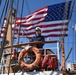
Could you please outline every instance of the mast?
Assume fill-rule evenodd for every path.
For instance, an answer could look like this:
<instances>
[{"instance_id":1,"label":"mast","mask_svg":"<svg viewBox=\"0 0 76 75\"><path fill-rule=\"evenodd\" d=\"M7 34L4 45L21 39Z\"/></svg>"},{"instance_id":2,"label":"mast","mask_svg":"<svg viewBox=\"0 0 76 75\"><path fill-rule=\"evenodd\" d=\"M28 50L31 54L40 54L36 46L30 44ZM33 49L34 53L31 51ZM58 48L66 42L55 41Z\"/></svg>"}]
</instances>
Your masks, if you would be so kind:
<instances>
[{"instance_id":1,"label":"mast","mask_svg":"<svg viewBox=\"0 0 76 75\"><path fill-rule=\"evenodd\" d=\"M2 42L1 46L0 55L0 61L1 63L1 59L4 47L6 39L6 38L8 27L10 15L12 14L11 11L12 13L12 9L11 9L13 5L13 0L10 0L10 11L7 19L6 26L4 33Z\"/></svg>"},{"instance_id":2,"label":"mast","mask_svg":"<svg viewBox=\"0 0 76 75\"><path fill-rule=\"evenodd\" d=\"M7 21L6 25L6 29L4 35L3 41L2 44L1 51L0 51L1 52L2 52L2 53L0 53L1 56L2 56L3 50L4 50L4 46L6 39L9 43L8 42L8 46L12 45L11 46L10 48L7 48L6 53L6 54L10 53L10 55L8 55L4 58L6 59L5 65L6 63L5 68L5 73L8 73L9 75L9 72L13 72L13 70L11 66L10 67L11 59L12 47L13 42L12 44L13 40L12 39L12 20L14 17L13 13L14 14L13 10L14 12L15 9L11 7L9 10Z\"/></svg>"},{"instance_id":3,"label":"mast","mask_svg":"<svg viewBox=\"0 0 76 75\"><path fill-rule=\"evenodd\" d=\"M63 75L66 75L66 71L65 62L65 54L64 43L64 37L62 40L62 69Z\"/></svg>"},{"instance_id":4,"label":"mast","mask_svg":"<svg viewBox=\"0 0 76 75\"><path fill-rule=\"evenodd\" d=\"M9 18L9 22L8 27L6 39L7 40L9 41L9 45L7 46L12 45L12 13ZM7 59L6 62L6 66L10 66L8 67L6 67L6 73L8 73L8 71L12 72L12 69L9 64L12 62L10 62L11 58L11 55L9 55L5 58ZM12 47L11 47L7 49L6 53L11 53L12 51ZM10 8L9 13L11 13L12 8Z\"/></svg>"}]
</instances>

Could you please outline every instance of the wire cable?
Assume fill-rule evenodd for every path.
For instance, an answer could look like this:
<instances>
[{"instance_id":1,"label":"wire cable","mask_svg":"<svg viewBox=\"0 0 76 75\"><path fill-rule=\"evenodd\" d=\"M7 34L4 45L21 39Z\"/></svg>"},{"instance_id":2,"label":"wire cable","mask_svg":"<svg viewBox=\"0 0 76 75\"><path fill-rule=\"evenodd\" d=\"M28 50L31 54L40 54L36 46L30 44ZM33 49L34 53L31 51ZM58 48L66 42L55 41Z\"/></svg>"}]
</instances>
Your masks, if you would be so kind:
<instances>
[{"instance_id":1,"label":"wire cable","mask_svg":"<svg viewBox=\"0 0 76 75\"><path fill-rule=\"evenodd\" d=\"M26 4L29 15L31 11L30 10L29 3L28 5L28 0L26 0Z\"/></svg>"},{"instance_id":2,"label":"wire cable","mask_svg":"<svg viewBox=\"0 0 76 75\"><path fill-rule=\"evenodd\" d=\"M7 29L8 25L7 26L8 22L7 20L6 27L4 33L2 42L1 46L0 55L0 60L1 62L1 57L3 52L4 46L4 45L6 38ZM8 0L7 5L6 11L7 11L9 0ZM6 14L7 13L5 13L4 18Z\"/></svg>"},{"instance_id":3,"label":"wire cable","mask_svg":"<svg viewBox=\"0 0 76 75\"><path fill-rule=\"evenodd\" d=\"M3 41L1 47L0 54L1 52L0 57L1 57L3 52L5 40L6 40L6 36L8 28L9 20L12 10L13 9L11 9L9 14L8 17L5 30L4 32ZM13 6L13 0L10 0L10 6L11 8ZM8 71L8 75L9 75L9 72L10 68ZM1 60L1 59L0 58L0 60ZM9 63L9 65L10 65L10 64ZM8 0L8 1L9 1L9 0Z\"/></svg>"},{"instance_id":4,"label":"wire cable","mask_svg":"<svg viewBox=\"0 0 76 75\"><path fill-rule=\"evenodd\" d=\"M17 0L16 5L16 12L14 24L15 25L13 35L13 38L15 33L16 24L16 20L18 8L19 4L19 0ZM15 75L16 66L15 68L14 66L14 75ZM14 61L15 63L15 67L16 65L16 61ZM14 41L14 37L13 39L13 41ZM13 42L13 43L14 43L14 42Z\"/></svg>"},{"instance_id":5,"label":"wire cable","mask_svg":"<svg viewBox=\"0 0 76 75\"><path fill-rule=\"evenodd\" d=\"M21 25L20 27L21 24L23 12L24 2L24 0L22 0L22 6L21 10L22 8L21 12L21 16L19 28L18 33L18 40L17 44L19 44L20 37L20 33Z\"/></svg>"},{"instance_id":6,"label":"wire cable","mask_svg":"<svg viewBox=\"0 0 76 75\"><path fill-rule=\"evenodd\" d=\"M7 7L7 0L6 0L2 11L0 18L0 22L1 24L1 20L4 13L4 11Z\"/></svg>"}]
</instances>

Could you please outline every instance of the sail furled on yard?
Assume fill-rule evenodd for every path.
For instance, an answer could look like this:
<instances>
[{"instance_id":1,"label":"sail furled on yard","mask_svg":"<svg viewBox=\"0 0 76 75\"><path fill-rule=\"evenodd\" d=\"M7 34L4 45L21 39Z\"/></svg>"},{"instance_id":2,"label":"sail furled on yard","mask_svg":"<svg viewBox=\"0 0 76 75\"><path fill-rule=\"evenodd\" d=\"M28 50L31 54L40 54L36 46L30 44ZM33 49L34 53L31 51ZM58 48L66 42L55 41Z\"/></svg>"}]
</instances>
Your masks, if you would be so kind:
<instances>
[{"instance_id":1,"label":"sail furled on yard","mask_svg":"<svg viewBox=\"0 0 76 75\"><path fill-rule=\"evenodd\" d=\"M21 27L20 30L20 34L19 32L20 37L31 37L35 35L35 29L36 27L40 27L42 30L42 35L44 35L44 37L54 37L67 36L68 35L67 31L68 33L68 27L69 17L70 11L71 1L69 1L68 3L67 1L67 6L66 15L64 19L65 12L66 2L52 5L48 6L46 6L38 10L37 10L34 12L23 18L16 18L16 24L13 23L12 26L12 33L13 31L16 38L18 36L19 26ZM5 19L5 22L1 30L0 29L1 34L1 38L3 35L2 34L4 33L4 29L6 25L6 20L8 19Z\"/></svg>"}]
</instances>

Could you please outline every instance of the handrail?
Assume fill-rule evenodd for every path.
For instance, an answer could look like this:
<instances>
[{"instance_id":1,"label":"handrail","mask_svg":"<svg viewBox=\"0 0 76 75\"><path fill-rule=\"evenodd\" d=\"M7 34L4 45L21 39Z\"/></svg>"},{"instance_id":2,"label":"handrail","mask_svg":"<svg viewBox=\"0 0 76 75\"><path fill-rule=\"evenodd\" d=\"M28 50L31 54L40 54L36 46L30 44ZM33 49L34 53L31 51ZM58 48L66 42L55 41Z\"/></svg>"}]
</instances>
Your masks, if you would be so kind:
<instances>
[{"instance_id":1,"label":"handrail","mask_svg":"<svg viewBox=\"0 0 76 75\"><path fill-rule=\"evenodd\" d=\"M23 46L31 44L43 44L48 43L52 43L61 42L58 40L50 40L48 41L40 41L36 42L38 41L34 42L29 42L21 44L16 45L18 44L16 44L12 46L5 46L4 49L12 47L21 48L21 46Z\"/></svg>"}]
</instances>

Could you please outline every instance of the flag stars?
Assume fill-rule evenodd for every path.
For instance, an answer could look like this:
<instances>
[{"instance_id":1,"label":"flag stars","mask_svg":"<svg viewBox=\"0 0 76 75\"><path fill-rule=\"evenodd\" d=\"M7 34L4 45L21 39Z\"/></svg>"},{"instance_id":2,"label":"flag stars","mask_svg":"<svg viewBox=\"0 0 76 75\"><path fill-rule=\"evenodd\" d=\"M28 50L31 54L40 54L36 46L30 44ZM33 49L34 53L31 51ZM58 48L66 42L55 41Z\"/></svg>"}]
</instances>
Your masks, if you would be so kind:
<instances>
[{"instance_id":1,"label":"flag stars","mask_svg":"<svg viewBox=\"0 0 76 75\"><path fill-rule=\"evenodd\" d=\"M48 8L47 14L45 18L45 21L52 21L61 19L62 21L64 14L63 14L65 7L64 9L65 3L61 4L58 4L50 6ZM66 19L68 16L67 15L69 14L66 14Z\"/></svg>"},{"instance_id":2,"label":"flag stars","mask_svg":"<svg viewBox=\"0 0 76 75\"><path fill-rule=\"evenodd\" d=\"M15 32L15 36L17 36L19 31L21 32L20 33L19 35L22 36L27 36L31 37L35 32L34 33L34 29L36 26L40 26L40 25L44 27L43 25L46 25L46 27L48 27L50 29L47 25L48 25L50 23L51 25L51 21L55 22L55 25L57 21L65 19L64 18L64 16L67 20L69 16L69 10L66 11L66 13L64 13L65 11L65 3L61 3L59 4L52 5L50 6L45 7L47 8L43 8L39 10L38 10L31 14L25 17L25 19L22 19L22 22L20 19L16 21L17 28L16 26L15 29L13 28L14 29L13 32ZM21 26L21 30L19 30L20 22L22 23L20 24L24 24ZM3 29L2 27L2 33L5 29L6 28ZM71 5L68 5L68 8L71 8L69 6ZM25 27L29 26L28 28ZM31 28L29 27L34 26ZM23 23L24 21L25 23ZM25 24L25 26L23 25ZM60 35L59 33L58 35ZM52 34L51 36L53 36Z\"/></svg>"}]
</instances>

